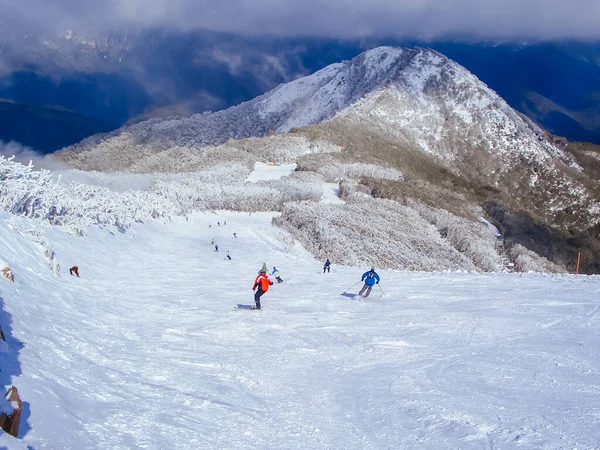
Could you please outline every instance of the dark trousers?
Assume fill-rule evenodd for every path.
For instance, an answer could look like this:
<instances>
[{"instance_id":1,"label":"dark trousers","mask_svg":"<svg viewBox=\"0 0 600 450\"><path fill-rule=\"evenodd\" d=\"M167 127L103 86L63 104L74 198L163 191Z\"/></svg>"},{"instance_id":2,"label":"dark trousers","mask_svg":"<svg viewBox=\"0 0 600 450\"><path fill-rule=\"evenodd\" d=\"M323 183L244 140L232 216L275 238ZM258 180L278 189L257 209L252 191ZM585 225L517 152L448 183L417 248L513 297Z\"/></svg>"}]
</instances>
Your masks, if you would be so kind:
<instances>
[{"instance_id":1,"label":"dark trousers","mask_svg":"<svg viewBox=\"0 0 600 450\"><path fill-rule=\"evenodd\" d=\"M282 283L284 281L278 276L277 275L276 279L278 283Z\"/></svg>"},{"instance_id":2,"label":"dark trousers","mask_svg":"<svg viewBox=\"0 0 600 450\"><path fill-rule=\"evenodd\" d=\"M364 297L368 297L371 292L373 286L370 286L366 284L364 284L364 285L361 290L360 289L359 296L360 294L361 296L366 289L366 295L365 293Z\"/></svg>"},{"instance_id":3,"label":"dark trousers","mask_svg":"<svg viewBox=\"0 0 600 450\"><path fill-rule=\"evenodd\" d=\"M329 266L323 268L323 273L327 272L325 271L330 272L330 270Z\"/></svg>"},{"instance_id":4,"label":"dark trousers","mask_svg":"<svg viewBox=\"0 0 600 450\"><path fill-rule=\"evenodd\" d=\"M266 292L259 289L257 289L254 296L255 302L255 307L259 309L261 308L260 297Z\"/></svg>"}]
</instances>

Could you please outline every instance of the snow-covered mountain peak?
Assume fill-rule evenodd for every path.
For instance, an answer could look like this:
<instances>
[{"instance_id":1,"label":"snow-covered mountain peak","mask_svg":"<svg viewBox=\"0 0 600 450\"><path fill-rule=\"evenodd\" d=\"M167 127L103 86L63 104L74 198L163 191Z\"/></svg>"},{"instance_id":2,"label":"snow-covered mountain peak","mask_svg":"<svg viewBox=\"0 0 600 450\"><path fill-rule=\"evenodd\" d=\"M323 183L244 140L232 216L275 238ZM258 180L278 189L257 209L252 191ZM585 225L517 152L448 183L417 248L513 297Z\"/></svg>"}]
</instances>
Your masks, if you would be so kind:
<instances>
[{"instance_id":1,"label":"snow-covered mountain peak","mask_svg":"<svg viewBox=\"0 0 600 450\"><path fill-rule=\"evenodd\" d=\"M266 135L271 130L283 132L327 121L338 115L384 131L443 159L452 160L465 149L465 144L497 154L516 155L526 154L538 162L558 157L569 164L568 158L542 136L541 132L525 121L498 96L466 69L432 49L381 47L365 52L351 60L333 64L311 75L280 86L250 101L222 111L194 115L186 118L154 119L125 127L109 134L94 136L64 151L62 158L83 169L127 169L144 154L154 154L176 147L194 149L221 144L227 140ZM104 168L98 160L107 160ZM382 102L382 95L388 99Z\"/></svg>"},{"instance_id":2,"label":"snow-covered mountain peak","mask_svg":"<svg viewBox=\"0 0 600 450\"><path fill-rule=\"evenodd\" d=\"M311 75L281 86L264 95L264 101L260 104L261 117L266 118L271 114L279 115L291 106L293 110L277 128L280 133L295 127L302 127L327 120L373 91L392 85L419 95L430 79L439 77L443 64L448 64L449 60L435 51L421 48L408 49L389 47L380 47L366 52L349 61L332 65Z\"/></svg>"}]
</instances>

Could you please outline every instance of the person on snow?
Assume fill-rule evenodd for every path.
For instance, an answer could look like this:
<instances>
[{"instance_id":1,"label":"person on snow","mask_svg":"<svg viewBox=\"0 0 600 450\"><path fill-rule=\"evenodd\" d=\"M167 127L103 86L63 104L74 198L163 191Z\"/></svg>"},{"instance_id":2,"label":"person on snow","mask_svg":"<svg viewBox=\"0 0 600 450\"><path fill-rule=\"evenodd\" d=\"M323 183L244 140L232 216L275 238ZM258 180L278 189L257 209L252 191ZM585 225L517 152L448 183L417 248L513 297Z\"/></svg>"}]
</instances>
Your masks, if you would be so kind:
<instances>
[{"instance_id":1,"label":"person on snow","mask_svg":"<svg viewBox=\"0 0 600 450\"><path fill-rule=\"evenodd\" d=\"M233 234L234 239L235 238L237 238L237 234L235 231Z\"/></svg>"},{"instance_id":2,"label":"person on snow","mask_svg":"<svg viewBox=\"0 0 600 450\"><path fill-rule=\"evenodd\" d=\"M361 290L360 290L358 295L362 295L366 290L364 297L368 297L371 292L372 288L375 284L379 284L380 280L379 275L375 271L374 267L371 267L371 269L363 274L361 280L365 283Z\"/></svg>"},{"instance_id":3,"label":"person on snow","mask_svg":"<svg viewBox=\"0 0 600 450\"><path fill-rule=\"evenodd\" d=\"M273 283L268 277L266 270L261 269L257 277L256 278L252 289L255 291L254 300L255 298L255 306L251 309L261 309L260 298L262 295L268 291L270 285L273 285Z\"/></svg>"},{"instance_id":4,"label":"person on snow","mask_svg":"<svg viewBox=\"0 0 600 450\"><path fill-rule=\"evenodd\" d=\"M215 244L215 252L218 252L219 251L219 247L218 244Z\"/></svg>"},{"instance_id":5,"label":"person on snow","mask_svg":"<svg viewBox=\"0 0 600 450\"><path fill-rule=\"evenodd\" d=\"M232 259L230 255L229 251L228 251L226 256L228 260L231 260Z\"/></svg>"},{"instance_id":6,"label":"person on snow","mask_svg":"<svg viewBox=\"0 0 600 450\"><path fill-rule=\"evenodd\" d=\"M284 281L280 278L280 274L276 267L275 266L273 267L272 276L274 276L278 283L282 283Z\"/></svg>"},{"instance_id":7,"label":"person on snow","mask_svg":"<svg viewBox=\"0 0 600 450\"><path fill-rule=\"evenodd\" d=\"M71 276L75 274L78 277L80 277L78 270L78 266L75 265L69 269L69 272Z\"/></svg>"},{"instance_id":8,"label":"person on snow","mask_svg":"<svg viewBox=\"0 0 600 450\"><path fill-rule=\"evenodd\" d=\"M323 267L323 272L324 274L327 270L328 274L330 271L330 266L331 264L329 259L327 259Z\"/></svg>"}]
</instances>

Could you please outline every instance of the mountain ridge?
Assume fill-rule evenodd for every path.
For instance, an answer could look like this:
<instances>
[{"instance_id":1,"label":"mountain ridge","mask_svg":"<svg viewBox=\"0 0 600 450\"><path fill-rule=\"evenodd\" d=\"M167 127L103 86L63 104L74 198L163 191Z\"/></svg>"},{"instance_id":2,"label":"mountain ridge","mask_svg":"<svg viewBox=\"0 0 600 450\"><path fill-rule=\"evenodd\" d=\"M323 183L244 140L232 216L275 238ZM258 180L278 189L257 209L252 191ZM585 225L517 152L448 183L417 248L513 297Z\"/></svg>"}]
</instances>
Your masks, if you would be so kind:
<instances>
[{"instance_id":1,"label":"mountain ridge","mask_svg":"<svg viewBox=\"0 0 600 450\"><path fill-rule=\"evenodd\" d=\"M416 95L422 95L427 83L435 73L435 64L440 64L455 76L463 76L465 84L475 84L477 89L486 90L486 95L494 97L486 106L510 113L510 121L518 123L519 132L526 131L543 145L534 144L533 137L530 142L539 152L548 151L554 152L568 164L572 163L561 151L548 142L540 129L530 131L531 123L525 123L495 93L460 66L453 66L451 61L437 52L417 47L413 49L395 49L391 47L381 47L366 52L349 61L331 65L313 74L282 85L248 102L214 113L195 114L188 118L153 119L122 128L106 135L94 136L55 154L60 158L69 153L76 153L85 159L85 153L96 148L126 151L127 147L149 146L149 152L158 152L175 146L194 148L218 145L230 139L264 136L271 130L282 132L326 121L377 88L382 88L394 83L412 91ZM449 75L446 80L449 84L453 81ZM499 130L503 124L496 124L495 129ZM445 114L451 113L451 108L446 108ZM450 86L458 91L460 86ZM465 120L475 121L467 116Z\"/></svg>"},{"instance_id":2,"label":"mountain ridge","mask_svg":"<svg viewBox=\"0 0 600 450\"><path fill-rule=\"evenodd\" d=\"M170 29L116 29L111 31L75 30L57 34L41 34L35 30L28 30L21 34L0 34L0 70L6 70L0 78L0 95L23 103L42 104L57 103L85 115L120 125L140 117L163 117L222 109L250 100L281 83L312 73L334 62L351 59L365 50L383 45L430 47L457 61L498 93L514 108L527 114L543 128L571 140L600 142L598 125L598 102L593 93L600 91L600 68L596 63L600 58L600 46L593 42L527 42L409 41L390 38L342 41L319 38L278 39L266 36L249 37L198 30L182 31ZM531 91L557 105L547 115L523 95Z\"/></svg>"}]
</instances>

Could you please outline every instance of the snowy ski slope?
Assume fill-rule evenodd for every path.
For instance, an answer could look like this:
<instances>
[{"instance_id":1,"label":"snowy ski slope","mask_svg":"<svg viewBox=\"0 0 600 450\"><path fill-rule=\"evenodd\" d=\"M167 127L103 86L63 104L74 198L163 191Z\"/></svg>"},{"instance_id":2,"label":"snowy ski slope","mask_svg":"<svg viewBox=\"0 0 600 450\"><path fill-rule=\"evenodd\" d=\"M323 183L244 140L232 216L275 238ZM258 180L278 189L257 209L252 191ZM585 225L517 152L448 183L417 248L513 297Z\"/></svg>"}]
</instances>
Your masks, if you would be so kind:
<instances>
[{"instance_id":1,"label":"snowy ski slope","mask_svg":"<svg viewBox=\"0 0 600 450\"><path fill-rule=\"evenodd\" d=\"M378 270L383 280L367 300L350 296L361 288L360 276L369 267L341 267L334 264L331 273L322 274L322 265L287 234L271 225L272 213L197 212L166 224L149 220L124 233L93 227L85 237L78 237L0 211L0 258L12 267L15 283L0 277L0 320L9 344L0 348L0 381L18 386L24 405L20 442L0 436L0 447L44 449L246 449L600 448L600 301L600 276L518 274L418 273ZM253 280L262 264L278 268L284 280L263 296L263 311L234 311L234 304L253 304ZM254 179L278 178L294 168L257 165ZM323 202L336 201L332 185L325 185ZM81 278L67 275L69 266L79 265ZM52 262L44 253L50 248L56 257ZM56 262L61 262L60 274L55 276ZM221 250L214 252L213 238Z\"/></svg>"},{"instance_id":2,"label":"snowy ski slope","mask_svg":"<svg viewBox=\"0 0 600 450\"><path fill-rule=\"evenodd\" d=\"M13 382L28 407L21 428L22 440L33 448L96 449L332 448L359 449L406 448L592 448L600 445L599 277L565 275L380 272L383 292L376 288L370 298L358 300L339 294L357 282L366 267L334 267L331 274L321 274L322 265L270 224L270 214L200 213L170 224L145 223L126 235L93 228L87 237L78 238L0 213L0 246L3 258L13 265L15 284L0 278L1 302L12 323L8 331L10 347L21 346L16 360L4 355L2 377L10 370ZM233 311L235 303L252 303L252 282L263 262L280 269L284 284L275 284L263 298L264 311ZM63 266L60 278L55 277L39 245L30 238L32 229L46 234ZM66 269L73 264L80 266L81 278L71 277ZM214 238L221 248L217 254L210 242ZM233 261L223 258L230 250Z\"/></svg>"}]
</instances>

